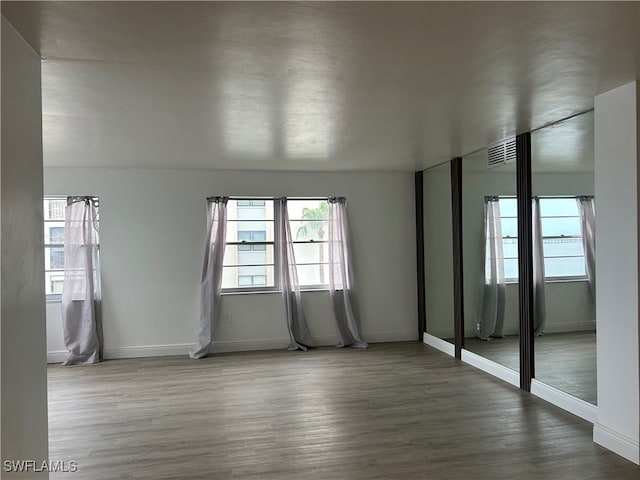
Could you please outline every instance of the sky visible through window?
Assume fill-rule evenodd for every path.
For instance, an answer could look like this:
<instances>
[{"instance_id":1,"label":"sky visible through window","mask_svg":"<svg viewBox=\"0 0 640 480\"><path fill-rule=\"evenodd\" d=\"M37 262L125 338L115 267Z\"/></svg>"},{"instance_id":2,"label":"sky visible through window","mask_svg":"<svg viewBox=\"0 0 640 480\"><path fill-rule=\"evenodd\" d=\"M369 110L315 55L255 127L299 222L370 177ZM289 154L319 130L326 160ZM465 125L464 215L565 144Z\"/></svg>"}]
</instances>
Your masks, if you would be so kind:
<instances>
[{"instance_id":1,"label":"sky visible through window","mask_svg":"<svg viewBox=\"0 0 640 480\"><path fill-rule=\"evenodd\" d=\"M581 223L576 197L549 198L540 198L540 208L543 239L543 248L545 259L545 274L547 278L559 278L582 277L586 275L582 237ZM513 280L518 280L517 201L515 197L507 197L499 199L500 205L501 220L505 266L505 278Z\"/></svg>"}]
</instances>

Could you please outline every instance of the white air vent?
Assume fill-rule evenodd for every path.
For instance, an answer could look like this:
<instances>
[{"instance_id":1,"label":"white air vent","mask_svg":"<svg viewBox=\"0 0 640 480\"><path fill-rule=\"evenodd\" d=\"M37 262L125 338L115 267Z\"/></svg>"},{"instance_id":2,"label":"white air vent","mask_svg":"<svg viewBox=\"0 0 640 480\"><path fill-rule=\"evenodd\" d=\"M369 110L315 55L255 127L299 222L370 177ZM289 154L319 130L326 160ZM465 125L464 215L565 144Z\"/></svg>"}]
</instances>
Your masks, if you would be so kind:
<instances>
[{"instance_id":1,"label":"white air vent","mask_svg":"<svg viewBox=\"0 0 640 480\"><path fill-rule=\"evenodd\" d=\"M514 139L492 146L488 148L487 167L490 168L515 161L516 159L516 141Z\"/></svg>"}]
</instances>

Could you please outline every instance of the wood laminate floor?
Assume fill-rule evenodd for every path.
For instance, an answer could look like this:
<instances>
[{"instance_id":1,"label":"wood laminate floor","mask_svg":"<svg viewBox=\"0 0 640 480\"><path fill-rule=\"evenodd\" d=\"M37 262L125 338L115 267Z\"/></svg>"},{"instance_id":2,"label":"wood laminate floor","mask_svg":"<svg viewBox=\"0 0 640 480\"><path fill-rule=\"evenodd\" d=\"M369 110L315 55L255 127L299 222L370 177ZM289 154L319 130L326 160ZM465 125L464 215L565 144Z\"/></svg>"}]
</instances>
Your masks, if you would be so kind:
<instances>
[{"instance_id":1,"label":"wood laminate floor","mask_svg":"<svg viewBox=\"0 0 640 480\"><path fill-rule=\"evenodd\" d=\"M534 348L535 360L535 377L541 381L595 405L597 401L596 337L595 332L569 332L567 333L545 334L535 338ZM519 371L519 336L509 336L504 338L498 338L487 341L482 341L476 338L465 338L465 349L494 361L515 371Z\"/></svg>"},{"instance_id":2,"label":"wood laminate floor","mask_svg":"<svg viewBox=\"0 0 640 480\"><path fill-rule=\"evenodd\" d=\"M270 351L221 354L202 360L174 357L106 361L96 366L49 366L50 459L78 461L77 473L54 473L50 478L79 480L176 479L320 479L494 479L640 479L640 468L592 443L592 425L547 403L418 342L374 344L367 350L320 348L308 352Z\"/></svg>"}]
</instances>

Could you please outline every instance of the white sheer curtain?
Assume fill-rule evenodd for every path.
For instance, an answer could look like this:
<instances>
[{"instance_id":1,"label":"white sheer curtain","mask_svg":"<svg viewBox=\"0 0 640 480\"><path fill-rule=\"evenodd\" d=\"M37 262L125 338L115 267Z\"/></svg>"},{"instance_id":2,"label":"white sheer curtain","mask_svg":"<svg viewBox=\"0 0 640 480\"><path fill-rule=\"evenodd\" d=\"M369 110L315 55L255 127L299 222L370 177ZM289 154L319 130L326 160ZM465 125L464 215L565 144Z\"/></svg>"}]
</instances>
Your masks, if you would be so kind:
<instances>
[{"instance_id":1,"label":"white sheer curtain","mask_svg":"<svg viewBox=\"0 0 640 480\"><path fill-rule=\"evenodd\" d=\"M64 278L61 303L64 343L70 355L63 365L79 364L83 363L90 364L102 361L103 341L102 337L100 272L99 257L99 240L97 199L90 197L68 197L65 213L64 252Z\"/></svg>"},{"instance_id":2,"label":"white sheer curtain","mask_svg":"<svg viewBox=\"0 0 640 480\"><path fill-rule=\"evenodd\" d=\"M493 337L502 337L503 333L505 302L505 279L500 206L498 197L485 197L484 210L484 245L485 259L483 288L480 312L476 327L476 336L483 340L489 340Z\"/></svg>"},{"instance_id":3,"label":"white sheer curtain","mask_svg":"<svg viewBox=\"0 0 640 480\"><path fill-rule=\"evenodd\" d=\"M595 211L594 198L590 196L581 196L576 198L581 218L582 234L583 244L585 257L586 271L593 299L595 300L596 279L595 274Z\"/></svg>"},{"instance_id":4,"label":"white sheer curtain","mask_svg":"<svg viewBox=\"0 0 640 480\"><path fill-rule=\"evenodd\" d=\"M347 217L345 197L331 197L329 201L329 215L328 228L330 296L336 320L339 341L336 346L341 347L352 346L358 348L368 348L367 344L361 339L354 310L354 287L352 254Z\"/></svg>"},{"instance_id":5,"label":"white sheer curtain","mask_svg":"<svg viewBox=\"0 0 640 480\"><path fill-rule=\"evenodd\" d=\"M545 273L543 243L543 239L541 222L540 203L539 198L535 197L532 200L532 224L533 276L533 298L534 302L533 323L534 336L542 335L546 322L545 278Z\"/></svg>"},{"instance_id":6,"label":"white sheer curtain","mask_svg":"<svg viewBox=\"0 0 640 480\"><path fill-rule=\"evenodd\" d=\"M306 350L313 345L307 323L302 301L296 266L292 235L291 234L286 197L275 200L277 229L276 242L278 269L280 273L282 294L285 310L288 330L290 338L289 350Z\"/></svg>"},{"instance_id":7,"label":"white sheer curtain","mask_svg":"<svg viewBox=\"0 0 640 480\"><path fill-rule=\"evenodd\" d=\"M208 199L207 216L207 236L201 281L199 330L196 347L189 352L189 356L195 359L207 357L212 342L215 326L218 320L220 305L224 255L226 240L227 208L228 197L213 197Z\"/></svg>"}]
</instances>

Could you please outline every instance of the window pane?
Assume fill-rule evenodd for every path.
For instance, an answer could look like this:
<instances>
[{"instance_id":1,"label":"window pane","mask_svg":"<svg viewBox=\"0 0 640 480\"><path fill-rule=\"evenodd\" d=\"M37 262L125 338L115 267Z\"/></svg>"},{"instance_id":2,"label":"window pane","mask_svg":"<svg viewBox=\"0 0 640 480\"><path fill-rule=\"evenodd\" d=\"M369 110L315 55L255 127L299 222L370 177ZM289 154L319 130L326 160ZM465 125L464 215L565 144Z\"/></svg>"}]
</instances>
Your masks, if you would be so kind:
<instances>
[{"instance_id":1,"label":"window pane","mask_svg":"<svg viewBox=\"0 0 640 480\"><path fill-rule=\"evenodd\" d=\"M579 212L578 210L576 198L540 198L540 212L542 217L555 216L579 216Z\"/></svg>"},{"instance_id":2,"label":"window pane","mask_svg":"<svg viewBox=\"0 0 640 480\"><path fill-rule=\"evenodd\" d=\"M568 236L581 236L581 223L579 217L566 217L562 218L541 218L543 236L559 236L563 235Z\"/></svg>"},{"instance_id":3,"label":"window pane","mask_svg":"<svg viewBox=\"0 0 640 480\"><path fill-rule=\"evenodd\" d=\"M274 218L274 209L272 200L252 200L229 200L227 206L227 217L229 221L242 220L268 220L272 221Z\"/></svg>"},{"instance_id":4,"label":"window pane","mask_svg":"<svg viewBox=\"0 0 640 480\"><path fill-rule=\"evenodd\" d=\"M502 232L502 236L505 237L509 236L510 237L517 237L518 233L517 222L517 218L502 218L501 222Z\"/></svg>"},{"instance_id":5,"label":"window pane","mask_svg":"<svg viewBox=\"0 0 640 480\"><path fill-rule=\"evenodd\" d=\"M224 265L255 265L274 264L274 245L226 245L224 259ZM254 247L259 247L263 250L257 249Z\"/></svg>"},{"instance_id":6,"label":"window pane","mask_svg":"<svg viewBox=\"0 0 640 480\"><path fill-rule=\"evenodd\" d=\"M301 286L320 285L327 285L329 281L328 264L323 264L321 265L297 265L297 270L299 283Z\"/></svg>"},{"instance_id":7,"label":"window pane","mask_svg":"<svg viewBox=\"0 0 640 480\"><path fill-rule=\"evenodd\" d=\"M61 272L45 272L45 295L57 294L61 294L64 278L64 274Z\"/></svg>"},{"instance_id":8,"label":"window pane","mask_svg":"<svg viewBox=\"0 0 640 480\"><path fill-rule=\"evenodd\" d=\"M63 244L64 242L64 227L50 227L49 229L49 233L50 241L52 244Z\"/></svg>"},{"instance_id":9,"label":"window pane","mask_svg":"<svg viewBox=\"0 0 640 480\"><path fill-rule=\"evenodd\" d=\"M325 243L294 243L294 249L295 259L297 264L312 263L328 263L328 245Z\"/></svg>"},{"instance_id":10,"label":"window pane","mask_svg":"<svg viewBox=\"0 0 640 480\"><path fill-rule=\"evenodd\" d=\"M558 239L543 239L544 256L547 257L576 256L584 256L582 238L560 238Z\"/></svg>"},{"instance_id":11,"label":"window pane","mask_svg":"<svg viewBox=\"0 0 640 480\"><path fill-rule=\"evenodd\" d=\"M311 216L322 218L328 218L328 201L326 200L298 199L300 200L287 200L287 211L290 220L296 220L307 219Z\"/></svg>"},{"instance_id":12,"label":"window pane","mask_svg":"<svg viewBox=\"0 0 640 480\"><path fill-rule=\"evenodd\" d=\"M64 269L64 249L59 247L55 248L50 248L50 269Z\"/></svg>"},{"instance_id":13,"label":"window pane","mask_svg":"<svg viewBox=\"0 0 640 480\"><path fill-rule=\"evenodd\" d=\"M274 268L271 264L266 266L248 267L229 267L225 266L223 269L222 286L223 289L238 288L263 287L275 287L275 281Z\"/></svg>"},{"instance_id":14,"label":"window pane","mask_svg":"<svg viewBox=\"0 0 640 480\"><path fill-rule=\"evenodd\" d=\"M45 270L64 270L64 251L63 247L45 247Z\"/></svg>"},{"instance_id":15,"label":"window pane","mask_svg":"<svg viewBox=\"0 0 640 480\"><path fill-rule=\"evenodd\" d=\"M325 200L291 200L287 202L287 208L290 221L291 232L294 239L299 240L322 240L327 238L328 228L328 202Z\"/></svg>"},{"instance_id":16,"label":"window pane","mask_svg":"<svg viewBox=\"0 0 640 480\"><path fill-rule=\"evenodd\" d=\"M230 221L227 223L226 240L228 242L251 241L263 241L274 242L274 221Z\"/></svg>"},{"instance_id":17,"label":"window pane","mask_svg":"<svg viewBox=\"0 0 640 480\"><path fill-rule=\"evenodd\" d=\"M517 238L510 238L508 239L503 239L503 254L505 258L513 258L518 259L518 242Z\"/></svg>"},{"instance_id":18,"label":"window pane","mask_svg":"<svg viewBox=\"0 0 640 480\"><path fill-rule=\"evenodd\" d=\"M500 213L501 217L517 217L517 198L499 198Z\"/></svg>"},{"instance_id":19,"label":"window pane","mask_svg":"<svg viewBox=\"0 0 640 480\"><path fill-rule=\"evenodd\" d=\"M582 257L567 257L563 258L559 257L552 257L550 258L545 258L545 276L550 277L586 276L584 258Z\"/></svg>"},{"instance_id":20,"label":"window pane","mask_svg":"<svg viewBox=\"0 0 640 480\"><path fill-rule=\"evenodd\" d=\"M508 279L517 279L518 277L518 260L516 259L505 259L505 278Z\"/></svg>"},{"instance_id":21,"label":"window pane","mask_svg":"<svg viewBox=\"0 0 640 480\"><path fill-rule=\"evenodd\" d=\"M65 216L66 199L52 198L44 198L44 220L64 220Z\"/></svg>"},{"instance_id":22,"label":"window pane","mask_svg":"<svg viewBox=\"0 0 640 480\"><path fill-rule=\"evenodd\" d=\"M252 278L252 285L257 286L266 286L267 284L267 276L265 275L254 275L250 278Z\"/></svg>"}]
</instances>

